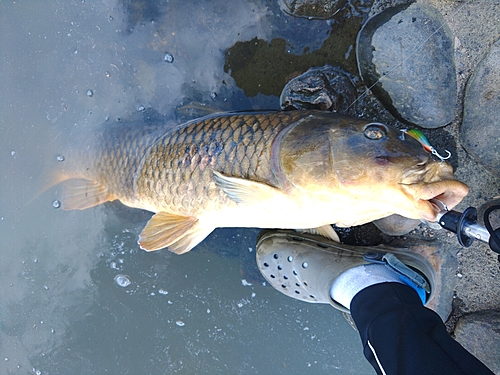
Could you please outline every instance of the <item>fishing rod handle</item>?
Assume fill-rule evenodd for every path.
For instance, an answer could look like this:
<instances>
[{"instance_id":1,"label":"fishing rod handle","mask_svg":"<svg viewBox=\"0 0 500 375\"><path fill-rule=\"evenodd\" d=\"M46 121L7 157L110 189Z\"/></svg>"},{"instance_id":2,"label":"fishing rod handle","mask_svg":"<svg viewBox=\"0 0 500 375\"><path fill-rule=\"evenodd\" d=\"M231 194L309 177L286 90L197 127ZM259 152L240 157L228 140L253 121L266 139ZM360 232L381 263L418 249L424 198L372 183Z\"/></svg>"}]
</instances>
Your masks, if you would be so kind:
<instances>
[{"instance_id":1,"label":"fishing rod handle","mask_svg":"<svg viewBox=\"0 0 500 375\"><path fill-rule=\"evenodd\" d=\"M457 234L457 238L460 244L465 247L469 247L475 239L485 243L489 243L490 234L486 228L478 224L477 223L477 210L473 207L469 207L462 213L454 210L448 211L444 211L438 218L438 222L441 227Z\"/></svg>"}]
</instances>

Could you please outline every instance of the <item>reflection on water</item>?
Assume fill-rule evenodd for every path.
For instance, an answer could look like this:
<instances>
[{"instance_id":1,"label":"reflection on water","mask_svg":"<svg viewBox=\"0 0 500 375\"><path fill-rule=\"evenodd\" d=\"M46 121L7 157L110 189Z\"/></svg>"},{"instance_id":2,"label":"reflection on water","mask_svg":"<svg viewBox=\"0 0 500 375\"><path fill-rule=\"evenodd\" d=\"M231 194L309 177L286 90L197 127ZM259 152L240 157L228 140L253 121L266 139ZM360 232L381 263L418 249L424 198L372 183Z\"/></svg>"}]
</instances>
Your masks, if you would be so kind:
<instances>
[{"instance_id":1,"label":"reflection on water","mask_svg":"<svg viewBox=\"0 0 500 375\"><path fill-rule=\"evenodd\" d=\"M141 251L135 241L150 213L125 209L114 203L82 211L66 211L53 207L53 202L61 197L57 186L39 194L47 179L46 171L59 163L64 144L77 142L101 123L131 118L150 106L167 119L175 118L175 108L193 101L228 110L278 106L277 97L260 95L248 99L224 70L224 52L238 41L281 37L297 47L319 48L327 36L327 22L300 20L281 14L275 1L181 1L157 2L158 11L144 17L129 17L134 2L105 1L95 2L46 1L0 2L0 77L0 128L1 192L0 203L0 373L21 374L226 373L230 374L273 373L373 373L362 357L359 339L340 314L330 307L304 304L290 299L263 285L255 269L255 229L217 230L195 250L180 257L165 251L150 253ZM171 64L163 58L168 51L175 58ZM317 34L304 32L314 27Z\"/></svg>"}]
</instances>

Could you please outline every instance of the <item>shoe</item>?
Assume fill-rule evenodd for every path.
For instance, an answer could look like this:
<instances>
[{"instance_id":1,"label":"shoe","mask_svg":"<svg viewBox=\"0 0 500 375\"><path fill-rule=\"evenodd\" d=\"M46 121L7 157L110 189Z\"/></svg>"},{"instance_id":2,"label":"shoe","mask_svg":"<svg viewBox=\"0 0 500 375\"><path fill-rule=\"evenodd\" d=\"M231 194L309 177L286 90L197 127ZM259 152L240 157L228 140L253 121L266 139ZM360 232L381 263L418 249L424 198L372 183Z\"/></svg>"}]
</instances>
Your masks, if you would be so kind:
<instances>
[{"instance_id":1,"label":"shoe","mask_svg":"<svg viewBox=\"0 0 500 375\"><path fill-rule=\"evenodd\" d=\"M351 246L335 242L320 236L297 232L292 230L263 230L258 234L256 249L256 258L258 267L265 278L273 287L288 296L305 302L330 304L339 310L348 313L350 310L330 297L330 288L335 280L344 272L354 267L374 263L386 264L391 263L398 273L420 285L425 291L424 301L428 301L433 297L436 274L430 262L421 255L404 249L399 249L380 246L372 247Z\"/></svg>"}]
</instances>

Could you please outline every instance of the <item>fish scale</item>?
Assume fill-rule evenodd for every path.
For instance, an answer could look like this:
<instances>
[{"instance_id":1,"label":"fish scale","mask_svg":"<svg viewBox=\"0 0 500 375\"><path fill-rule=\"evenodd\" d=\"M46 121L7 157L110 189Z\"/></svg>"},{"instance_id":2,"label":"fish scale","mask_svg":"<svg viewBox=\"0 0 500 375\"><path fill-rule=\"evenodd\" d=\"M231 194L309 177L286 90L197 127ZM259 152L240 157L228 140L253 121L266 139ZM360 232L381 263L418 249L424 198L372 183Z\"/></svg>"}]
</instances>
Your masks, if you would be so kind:
<instances>
[{"instance_id":1,"label":"fish scale","mask_svg":"<svg viewBox=\"0 0 500 375\"><path fill-rule=\"evenodd\" d=\"M145 196L147 192L155 191L155 196L149 199L148 203L179 214L193 213L201 208L197 198L203 196L216 201L219 206L227 204L229 199L213 182L213 170L229 175L267 183L273 186L278 184L272 171L270 162L271 154L269 143L279 131L297 119L297 114L285 113L275 113L273 114L244 114L222 117L216 117L194 122L173 132L165 134L154 145L145 157L139 170L136 186L136 196ZM161 189L155 189L154 182L161 181ZM274 117L274 121L269 121L269 117Z\"/></svg>"}]
</instances>

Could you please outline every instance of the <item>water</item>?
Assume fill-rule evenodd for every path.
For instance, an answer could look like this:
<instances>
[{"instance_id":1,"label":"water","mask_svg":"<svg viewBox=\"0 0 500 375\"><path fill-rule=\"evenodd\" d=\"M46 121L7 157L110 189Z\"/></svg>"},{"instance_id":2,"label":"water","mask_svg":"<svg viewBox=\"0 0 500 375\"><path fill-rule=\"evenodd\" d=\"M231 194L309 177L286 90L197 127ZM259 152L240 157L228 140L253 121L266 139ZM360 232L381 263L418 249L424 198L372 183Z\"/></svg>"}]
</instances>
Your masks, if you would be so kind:
<instances>
[{"instance_id":1,"label":"water","mask_svg":"<svg viewBox=\"0 0 500 375\"><path fill-rule=\"evenodd\" d=\"M224 69L224 52L238 41L282 37L296 50L319 48L331 29L326 21L298 20L280 13L274 1L162 1L127 7L118 0L72 2L6 1L0 3L0 131L1 188L0 206L0 372L6 374L266 374L370 374L374 372L363 358L359 338L339 312L328 306L312 305L294 301L262 283L255 271L255 229L220 229L189 254L177 256L166 251L147 253L139 249L135 241L149 214L112 203L82 211L60 210L60 186L39 193L48 180L50 168L64 162L63 145L90 134L98 124L130 118L152 107L167 119L176 120L175 108L197 101L220 109L278 108L277 96L261 94L248 98ZM142 18L136 9L146 9Z\"/></svg>"}]
</instances>

